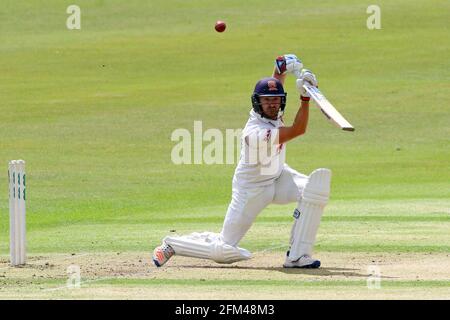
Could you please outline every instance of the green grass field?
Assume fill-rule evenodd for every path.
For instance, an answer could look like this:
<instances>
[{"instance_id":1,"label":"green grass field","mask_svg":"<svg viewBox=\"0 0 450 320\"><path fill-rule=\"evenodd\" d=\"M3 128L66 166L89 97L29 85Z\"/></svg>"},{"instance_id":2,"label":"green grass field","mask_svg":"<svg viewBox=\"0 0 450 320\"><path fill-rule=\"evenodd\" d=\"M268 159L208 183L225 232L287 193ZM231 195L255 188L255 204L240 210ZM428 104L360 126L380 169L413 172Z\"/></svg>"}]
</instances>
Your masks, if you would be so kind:
<instances>
[{"instance_id":1,"label":"green grass field","mask_svg":"<svg viewBox=\"0 0 450 320\"><path fill-rule=\"evenodd\" d=\"M202 1L76 1L81 9L81 30L66 29L67 8L74 1L56 0L4 0L0 6L0 159L4 172L0 177L0 298L213 298L281 298L271 294L274 287L290 294L284 298L367 298L384 299L407 298L450 299L450 137L449 1L415 0L380 1L382 30L367 30L367 7L373 3L353 0L339 1ZM317 109L312 107L307 135L288 144L287 163L305 175L322 166L333 170L332 194L319 231L316 253L324 265L322 273L284 273L275 268L281 265L288 240L294 205L272 206L264 210L240 245L256 253L256 261L263 270L249 270L249 278L240 279L240 268L255 267L244 263L227 270L225 279L213 264L176 257L167 272L155 269L149 264L150 252L171 229L179 233L220 230L231 195L231 179L236 165L173 165L171 133L180 127L193 131L194 121L203 120L203 128L236 129L244 127L250 108L250 95L257 80L272 73L274 57L286 53L296 53L307 67L316 73L322 91L356 128L354 133L342 132L327 122ZM27 239L31 268L8 268L9 238L7 163L14 158L27 160ZM112 266L112 272L101 273L102 264L87 273L92 282L76 292L50 289L66 283L65 264L86 264L79 254ZM378 262L390 277L384 278L382 290L368 290L365 285L368 265ZM327 266L337 269L344 263L350 271L353 253L357 256L358 278L333 278ZM297 110L297 95L293 79L287 78L287 122L291 123ZM215 20L225 20L229 27L221 35L213 30ZM209 279L200 284L198 274L204 271ZM136 263L133 268L119 269L131 261ZM437 265L441 271L426 273ZM264 260L266 253L277 261ZM229 295L238 288L241 296Z\"/></svg>"}]
</instances>

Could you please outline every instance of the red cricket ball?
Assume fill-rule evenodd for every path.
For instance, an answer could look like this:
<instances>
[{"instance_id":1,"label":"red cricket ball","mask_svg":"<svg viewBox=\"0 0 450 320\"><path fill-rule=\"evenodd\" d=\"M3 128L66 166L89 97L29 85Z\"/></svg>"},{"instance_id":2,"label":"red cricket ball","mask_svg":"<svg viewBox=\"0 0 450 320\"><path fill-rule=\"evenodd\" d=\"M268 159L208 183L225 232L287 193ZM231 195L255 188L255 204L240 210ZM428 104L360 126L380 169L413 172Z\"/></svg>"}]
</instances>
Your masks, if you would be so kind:
<instances>
[{"instance_id":1,"label":"red cricket ball","mask_svg":"<svg viewBox=\"0 0 450 320\"><path fill-rule=\"evenodd\" d=\"M215 29L217 32L221 32L225 31L226 27L226 23L224 21L218 20L220 21L217 21L215 25Z\"/></svg>"}]
</instances>

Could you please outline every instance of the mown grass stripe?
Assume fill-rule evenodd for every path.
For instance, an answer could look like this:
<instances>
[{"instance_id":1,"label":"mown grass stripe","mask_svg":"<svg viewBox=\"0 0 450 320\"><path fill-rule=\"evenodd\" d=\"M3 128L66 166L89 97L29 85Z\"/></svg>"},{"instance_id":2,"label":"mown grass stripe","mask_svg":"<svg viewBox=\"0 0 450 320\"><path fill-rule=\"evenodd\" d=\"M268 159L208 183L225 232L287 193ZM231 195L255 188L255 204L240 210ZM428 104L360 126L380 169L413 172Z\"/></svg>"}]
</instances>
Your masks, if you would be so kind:
<instances>
[{"instance_id":1,"label":"mown grass stripe","mask_svg":"<svg viewBox=\"0 0 450 320\"><path fill-rule=\"evenodd\" d=\"M314 248L316 253L325 252L334 252L351 253L355 252L371 254L374 253L446 253L450 252L450 246L446 245L426 245L422 246L416 245L409 245L404 243L400 244L338 244L340 245L317 242ZM256 252L271 249L263 243L255 245L254 243L246 242L241 245L252 251ZM278 252L284 252L284 248L282 248L282 244L280 244L280 247L270 251Z\"/></svg>"},{"instance_id":2,"label":"mown grass stripe","mask_svg":"<svg viewBox=\"0 0 450 320\"><path fill-rule=\"evenodd\" d=\"M124 219L101 219L94 221L88 221L72 222L71 225L92 225L96 224L100 225L105 223L112 224L123 224L125 223L131 225L148 223L153 225L157 224L166 225L181 224L218 223L223 223L223 216L199 216L195 217L190 217L164 218L155 217L155 218L144 217L141 219L132 218ZM337 216L328 216L324 215L322 218L322 222L391 222L395 223L406 222L450 222L450 215L446 214L432 216L426 215L420 216L416 215L412 216L398 215L391 215L387 216L377 215ZM292 217L289 215L282 215L278 216L262 216L257 219L257 223L272 222L283 222L287 223L292 221ZM59 227L63 224L60 222L53 221L46 223L39 222L39 228L48 228ZM32 227L34 223L30 223Z\"/></svg>"},{"instance_id":3,"label":"mown grass stripe","mask_svg":"<svg viewBox=\"0 0 450 320\"><path fill-rule=\"evenodd\" d=\"M349 244L338 244L340 245L321 243L320 242L315 245L315 252L318 254L325 252L354 253L354 252L371 254L384 253L446 253L450 252L450 245L429 245L423 246L403 244L396 245L382 244L363 244L359 245ZM282 243L274 249L265 243L257 243L249 241L245 241L241 245L254 253L262 251L280 252L280 254L285 253L285 248ZM115 251L119 252L134 251L138 251L142 250L142 246L138 244L133 246L127 245L106 248L103 246L99 246L95 248L86 248L82 252L93 253L101 253L105 251ZM44 254L66 254L67 252L56 249L53 247L36 247L34 251L29 251L29 256ZM0 255L0 257L7 257L6 253Z\"/></svg>"},{"instance_id":4,"label":"mown grass stripe","mask_svg":"<svg viewBox=\"0 0 450 320\"><path fill-rule=\"evenodd\" d=\"M326 244L321 245L320 243L315 245L315 249L318 253L319 251L332 252L359 252L372 253L376 252L391 253L433 253L442 252L446 253L450 252L450 246L446 245L428 245L424 246L403 244L393 245L386 244L382 244L353 245L330 245Z\"/></svg>"},{"instance_id":5,"label":"mown grass stripe","mask_svg":"<svg viewBox=\"0 0 450 320\"><path fill-rule=\"evenodd\" d=\"M291 286L306 287L336 287L367 286L367 280L307 280L303 281L293 280L276 280L272 279L264 280L218 280L196 279L125 279L106 279L92 282L92 285L144 285L167 286L230 286L240 288L258 286L274 286L278 287L282 286L293 287ZM397 287L401 288L416 287L437 287L450 288L450 280L417 280L407 281L401 280L397 281L393 280L381 280L381 286L386 287L393 288Z\"/></svg>"},{"instance_id":6,"label":"mown grass stripe","mask_svg":"<svg viewBox=\"0 0 450 320\"><path fill-rule=\"evenodd\" d=\"M67 277L57 277L53 278L39 278L33 279L29 278L23 279L25 278L0 278L0 293L3 291L1 290L9 287L22 288L20 287L27 288L31 285L39 286L50 285L57 285L66 284Z\"/></svg>"},{"instance_id":7,"label":"mown grass stripe","mask_svg":"<svg viewBox=\"0 0 450 320\"><path fill-rule=\"evenodd\" d=\"M260 286L281 287L367 287L367 280L285 280L267 279L253 280L231 279L227 280L205 279L148 279L112 278L86 279L82 279L81 283L81 287L92 286L103 286L107 285L116 286L185 286L189 287L204 286L214 286L240 288ZM381 287L394 288L450 288L450 280L387 280L381 279ZM67 280L63 278L55 279L39 279L33 280L16 278L4 279L0 283L4 289L15 287L35 286L39 286L43 289L48 289L48 286L64 286ZM314 271L311 271L311 275L314 275Z\"/></svg>"}]
</instances>

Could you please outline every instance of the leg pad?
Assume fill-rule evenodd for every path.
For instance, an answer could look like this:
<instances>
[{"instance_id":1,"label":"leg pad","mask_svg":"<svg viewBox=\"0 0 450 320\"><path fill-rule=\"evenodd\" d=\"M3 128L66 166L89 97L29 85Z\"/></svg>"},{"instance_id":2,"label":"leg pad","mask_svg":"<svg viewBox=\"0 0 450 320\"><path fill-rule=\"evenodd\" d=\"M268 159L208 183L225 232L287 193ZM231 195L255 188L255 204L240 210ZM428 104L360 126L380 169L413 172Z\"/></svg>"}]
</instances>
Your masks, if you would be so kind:
<instances>
[{"instance_id":1,"label":"leg pad","mask_svg":"<svg viewBox=\"0 0 450 320\"><path fill-rule=\"evenodd\" d=\"M311 256L321 218L324 208L328 202L330 192L331 176L331 170L322 168L316 170L311 173L303 191L302 197L297 208L294 213L295 220L291 233L291 246L288 259L294 261L305 255Z\"/></svg>"},{"instance_id":2,"label":"leg pad","mask_svg":"<svg viewBox=\"0 0 450 320\"><path fill-rule=\"evenodd\" d=\"M164 239L164 242L171 246L174 250L176 255L198 258L209 259L219 263L231 263L243 260L251 259L251 254L248 250L241 248L229 245L223 242L220 234L209 232L204 232L202 233L195 233L185 236L169 236Z\"/></svg>"}]
</instances>

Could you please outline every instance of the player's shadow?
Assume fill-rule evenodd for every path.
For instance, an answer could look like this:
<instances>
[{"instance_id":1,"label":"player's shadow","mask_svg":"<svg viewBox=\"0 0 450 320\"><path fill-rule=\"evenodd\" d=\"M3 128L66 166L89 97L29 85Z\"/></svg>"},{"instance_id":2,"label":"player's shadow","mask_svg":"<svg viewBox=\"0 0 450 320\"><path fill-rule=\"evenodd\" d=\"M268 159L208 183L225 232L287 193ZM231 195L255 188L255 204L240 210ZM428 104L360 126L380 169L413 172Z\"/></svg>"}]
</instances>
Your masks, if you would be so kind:
<instances>
[{"instance_id":1,"label":"player's shadow","mask_svg":"<svg viewBox=\"0 0 450 320\"><path fill-rule=\"evenodd\" d=\"M278 267L279 271L286 274L302 274L318 276L337 276L366 278L372 274L356 272L361 270L360 269L346 268L331 268L321 267L317 269L312 269L290 268L286 268ZM397 277L392 277L377 275L377 277L386 279L391 278L395 278Z\"/></svg>"},{"instance_id":2,"label":"player's shadow","mask_svg":"<svg viewBox=\"0 0 450 320\"><path fill-rule=\"evenodd\" d=\"M234 270L253 270L270 271L279 272L287 274L301 274L315 276L337 276L366 278L372 274L356 272L361 270L360 269L348 268L321 267L317 269L290 268L276 267L267 267L245 266L232 266L216 265L218 266L210 265L183 265L182 268L210 269L217 269L218 272L222 269ZM380 275L379 278L387 279L391 278L398 278L385 276Z\"/></svg>"}]
</instances>

